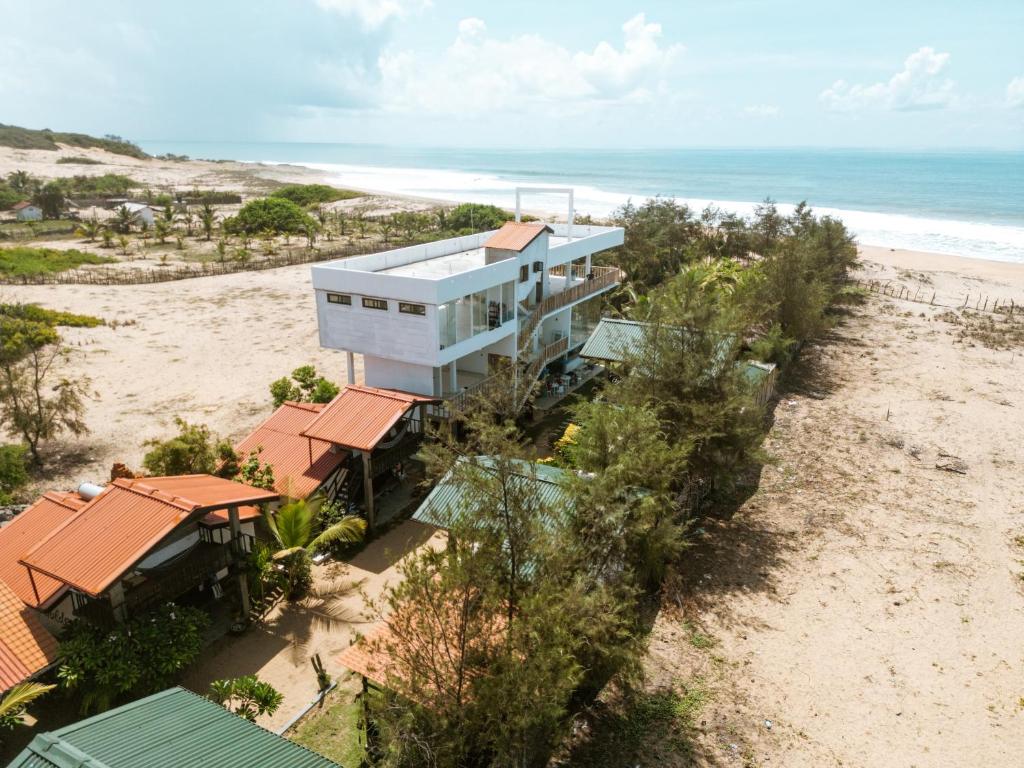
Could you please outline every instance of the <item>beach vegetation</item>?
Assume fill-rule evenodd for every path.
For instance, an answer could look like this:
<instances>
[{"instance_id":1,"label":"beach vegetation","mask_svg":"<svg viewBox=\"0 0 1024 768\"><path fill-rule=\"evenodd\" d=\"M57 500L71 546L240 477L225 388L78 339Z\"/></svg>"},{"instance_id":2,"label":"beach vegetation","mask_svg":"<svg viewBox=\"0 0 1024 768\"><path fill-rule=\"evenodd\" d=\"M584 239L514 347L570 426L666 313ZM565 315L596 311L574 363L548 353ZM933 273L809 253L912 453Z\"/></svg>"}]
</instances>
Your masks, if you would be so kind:
<instances>
[{"instance_id":1,"label":"beach vegetation","mask_svg":"<svg viewBox=\"0 0 1024 768\"><path fill-rule=\"evenodd\" d=\"M230 217L224 221L224 229L230 233L244 232L252 235L267 232L277 235L296 234L304 232L307 226L316 226L315 220L299 206L290 200L284 198L271 197L248 201L234 217Z\"/></svg>"},{"instance_id":2,"label":"beach vegetation","mask_svg":"<svg viewBox=\"0 0 1024 768\"><path fill-rule=\"evenodd\" d=\"M65 156L57 159L56 164L94 165L103 165L102 161L84 156Z\"/></svg>"},{"instance_id":3,"label":"beach vegetation","mask_svg":"<svg viewBox=\"0 0 1024 768\"><path fill-rule=\"evenodd\" d=\"M64 190L59 183L50 181L41 186L32 197L32 202L40 208L44 219L59 219L64 210L66 203Z\"/></svg>"},{"instance_id":4,"label":"beach vegetation","mask_svg":"<svg viewBox=\"0 0 1024 768\"><path fill-rule=\"evenodd\" d=\"M190 474L212 474L218 471L221 463L236 456L229 441L215 437L207 425L201 424L192 424L179 417L175 417L174 422L178 430L177 434L165 440L152 439L142 444L148 449L143 458L143 465L150 474L157 476L164 476Z\"/></svg>"},{"instance_id":5,"label":"beach vegetation","mask_svg":"<svg viewBox=\"0 0 1024 768\"><path fill-rule=\"evenodd\" d=\"M207 697L235 714L254 723L258 716L274 714L280 707L285 697L272 686L253 675L246 675L239 678L215 680L210 685Z\"/></svg>"},{"instance_id":6,"label":"beach vegetation","mask_svg":"<svg viewBox=\"0 0 1024 768\"><path fill-rule=\"evenodd\" d=\"M29 482L28 467L28 453L25 447L19 444L0 444L0 505L12 503L16 494Z\"/></svg>"},{"instance_id":7,"label":"beach vegetation","mask_svg":"<svg viewBox=\"0 0 1024 768\"><path fill-rule=\"evenodd\" d=\"M82 714L105 711L122 699L140 697L161 690L174 682L180 673L197 659L203 647L203 635L209 623L209 616L200 609L168 603L144 614L132 617L111 627L76 618L68 624L61 639L61 664L56 675L62 688L79 695Z\"/></svg>"},{"instance_id":8,"label":"beach vegetation","mask_svg":"<svg viewBox=\"0 0 1024 768\"><path fill-rule=\"evenodd\" d=\"M500 228L505 222L510 221L514 218L513 214L496 206L473 203L463 203L449 210L445 217L446 229L453 232L465 232L469 233L485 231Z\"/></svg>"},{"instance_id":9,"label":"beach vegetation","mask_svg":"<svg viewBox=\"0 0 1024 768\"><path fill-rule=\"evenodd\" d=\"M274 407L280 407L285 401L319 403L329 403L340 391L340 387L318 374L314 366L306 365L293 370L290 376L283 377L272 382L270 386L270 392Z\"/></svg>"},{"instance_id":10,"label":"beach vegetation","mask_svg":"<svg viewBox=\"0 0 1024 768\"><path fill-rule=\"evenodd\" d=\"M270 197L286 199L304 208L309 208L341 200L345 200L363 197L362 193L350 190L340 189L323 184L294 184L281 187L271 192Z\"/></svg>"},{"instance_id":11,"label":"beach vegetation","mask_svg":"<svg viewBox=\"0 0 1024 768\"><path fill-rule=\"evenodd\" d=\"M95 176L79 175L55 180L51 183L57 184L62 190L66 198L106 198L127 196L131 191L139 186L137 182L126 176L118 174L107 173Z\"/></svg>"},{"instance_id":12,"label":"beach vegetation","mask_svg":"<svg viewBox=\"0 0 1024 768\"><path fill-rule=\"evenodd\" d=\"M146 160L149 156L134 143L116 135L109 135L102 137L96 137L85 134L53 131L49 129L30 129L17 126L0 124L0 145L17 149L58 150L60 145L82 148L97 148L113 153Z\"/></svg>"},{"instance_id":13,"label":"beach vegetation","mask_svg":"<svg viewBox=\"0 0 1024 768\"><path fill-rule=\"evenodd\" d=\"M285 567L285 591L290 599L298 599L306 595L312 583L311 555L336 543L356 543L363 539L366 529L366 520L354 515L346 515L329 527L317 531L317 512L321 500L291 500L273 512L265 509L264 520L273 540L274 552L273 559Z\"/></svg>"}]
</instances>

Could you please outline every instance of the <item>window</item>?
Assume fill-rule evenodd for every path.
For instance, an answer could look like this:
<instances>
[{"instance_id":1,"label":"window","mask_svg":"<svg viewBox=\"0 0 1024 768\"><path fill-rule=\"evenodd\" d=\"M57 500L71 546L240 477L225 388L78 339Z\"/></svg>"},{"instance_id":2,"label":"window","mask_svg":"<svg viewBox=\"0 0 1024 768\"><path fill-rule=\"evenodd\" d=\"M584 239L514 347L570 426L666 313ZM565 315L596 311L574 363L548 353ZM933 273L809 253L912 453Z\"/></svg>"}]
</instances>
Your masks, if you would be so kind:
<instances>
[{"instance_id":1,"label":"window","mask_svg":"<svg viewBox=\"0 0 1024 768\"><path fill-rule=\"evenodd\" d=\"M351 305L351 296L349 295L332 293L327 293L327 299L328 303L344 305Z\"/></svg>"},{"instance_id":2,"label":"window","mask_svg":"<svg viewBox=\"0 0 1024 768\"><path fill-rule=\"evenodd\" d=\"M525 264L520 266L519 275L519 282L521 283L526 282L529 278L529 265Z\"/></svg>"},{"instance_id":3,"label":"window","mask_svg":"<svg viewBox=\"0 0 1024 768\"><path fill-rule=\"evenodd\" d=\"M362 306L365 308L388 311L388 303L385 299L370 298L364 297L362 300Z\"/></svg>"},{"instance_id":4,"label":"window","mask_svg":"<svg viewBox=\"0 0 1024 768\"><path fill-rule=\"evenodd\" d=\"M426 314L425 305L412 303L400 302L399 305L399 312L402 313L423 316Z\"/></svg>"},{"instance_id":5,"label":"window","mask_svg":"<svg viewBox=\"0 0 1024 768\"><path fill-rule=\"evenodd\" d=\"M543 261L534 261L533 264L533 272L536 273L543 271Z\"/></svg>"}]
</instances>

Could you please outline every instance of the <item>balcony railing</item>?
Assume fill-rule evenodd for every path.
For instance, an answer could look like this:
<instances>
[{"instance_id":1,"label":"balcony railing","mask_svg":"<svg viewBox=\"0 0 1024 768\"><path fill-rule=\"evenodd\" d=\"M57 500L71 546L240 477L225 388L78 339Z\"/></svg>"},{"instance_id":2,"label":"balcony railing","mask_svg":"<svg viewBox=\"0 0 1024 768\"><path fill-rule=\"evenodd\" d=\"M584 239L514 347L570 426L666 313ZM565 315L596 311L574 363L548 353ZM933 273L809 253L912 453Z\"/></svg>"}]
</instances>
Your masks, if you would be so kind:
<instances>
[{"instance_id":1,"label":"balcony railing","mask_svg":"<svg viewBox=\"0 0 1024 768\"><path fill-rule=\"evenodd\" d=\"M623 278L623 272L617 267L592 267L593 277L573 285L558 293L553 294L543 299L534 309L519 333L519 350L524 350L541 320L546 316L579 300L595 294L621 282ZM554 267L549 274L555 274L554 270L560 268ZM562 275L566 271L562 265Z\"/></svg>"}]
</instances>

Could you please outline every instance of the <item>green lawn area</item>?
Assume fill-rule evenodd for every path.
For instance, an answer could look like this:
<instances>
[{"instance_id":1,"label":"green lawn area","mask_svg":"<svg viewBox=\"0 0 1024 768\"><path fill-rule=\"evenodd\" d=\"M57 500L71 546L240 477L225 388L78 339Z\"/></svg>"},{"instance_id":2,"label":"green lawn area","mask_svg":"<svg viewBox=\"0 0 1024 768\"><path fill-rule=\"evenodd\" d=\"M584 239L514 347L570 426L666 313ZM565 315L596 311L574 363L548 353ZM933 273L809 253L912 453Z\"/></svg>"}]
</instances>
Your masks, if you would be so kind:
<instances>
[{"instance_id":1,"label":"green lawn area","mask_svg":"<svg viewBox=\"0 0 1024 768\"><path fill-rule=\"evenodd\" d=\"M85 264L98 264L113 263L115 259L75 250L62 250L23 246L10 248L0 249L0 277L23 277L69 270Z\"/></svg>"},{"instance_id":2,"label":"green lawn area","mask_svg":"<svg viewBox=\"0 0 1024 768\"><path fill-rule=\"evenodd\" d=\"M356 768L361 765L365 755L365 751L359 724L361 703L356 698L355 686L343 682L326 698L323 708L319 710L314 709L299 726L288 735L290 739L348 768Z\"/></svg>"}]
</instances>

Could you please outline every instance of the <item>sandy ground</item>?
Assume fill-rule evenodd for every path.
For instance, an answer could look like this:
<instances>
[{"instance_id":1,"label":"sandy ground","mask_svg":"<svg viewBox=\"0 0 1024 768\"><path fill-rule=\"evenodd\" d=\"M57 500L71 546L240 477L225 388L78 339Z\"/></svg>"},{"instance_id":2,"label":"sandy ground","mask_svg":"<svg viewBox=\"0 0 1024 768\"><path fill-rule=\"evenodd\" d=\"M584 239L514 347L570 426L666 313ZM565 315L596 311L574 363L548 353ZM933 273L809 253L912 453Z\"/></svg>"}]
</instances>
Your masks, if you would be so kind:
<instances>
[{"instance_id":1,"label":"sandy ground","mask_svg":"<svg viewBox=\"0 0 1024 768\"><path fill-rule=\"evenodd\" d=\"M88 377L97 396L88 402L85 418L92 434L67 445L62 455L52 457L53 488L73 487L84 480L107 481L111 464L117 460L138 468L144 451L142 444L146 439L167 437L174 433L173 417L206 424L218 435L240 438L272 412L268 384L299 366L310 363L331 380L343 384L347 377L345 353L319 347L309 266L300 266L139 286L96 287L80 286L0 287L0 301L37 302L54 309L94 315L116 324L90 329L63 329L62 334L73 352L67 374ZM357 358L357 380L361 380L361 358Z\"/></svg>"},{"instance_id":2,"label":"sandy ground","mask_svg":"<svg viewBox=\"0 0 1024 768\"><path fill-rule=\"evenodd\" d=\"M691 585L672 595L656 622L647 663L650 686L681 685L700 679L712 692L692 735L695 763L681 757L679 765L810 766L1017 766L1024 751L1024 494L1021 484L1024 388L1024 349L997 350L958 341L958 329L928 305L874 296L845 319L824 345L807 350L790 391L783 394L767 446L775 461L763 467L758 489L730 519L708 522L683 581ZM888 263L865 264L865 275L906 281L908 271L941 295L955 296L967 286L993 295L1009 293L1024 301L1024 267L885 252L865 254ZM936 468L951 460L944 453L963 459L966 475Z\"/></svg>"},{"instance_id":3,"label":"sandy ground","mask_svg":"<svg viewBox=\"0 0 1024 768\"><path fill-rule=\"evenodd\" d=\"M213 680L252 674L269 683L285 696L282 706L274 715L261 717L260 724L275 731L281 728L313 701L318 692L316 675L311 665L311 656L319 654L327 671L339 684L351 687L352 675L336 661L340 653L352 643L358 634L366 633L376 619L367 612L366 599L377 600L389 585L400 579L399 568L403 559L422 546L443 546L443 536L433 527L409 520L374 541L347 563L332 563L314 567L315 587L330 598L312 599L297 603L280 602L261 622L239 637L227 637L185 675L184 685L199 693L205 693Z\"/></svg>"}]
</instances>

